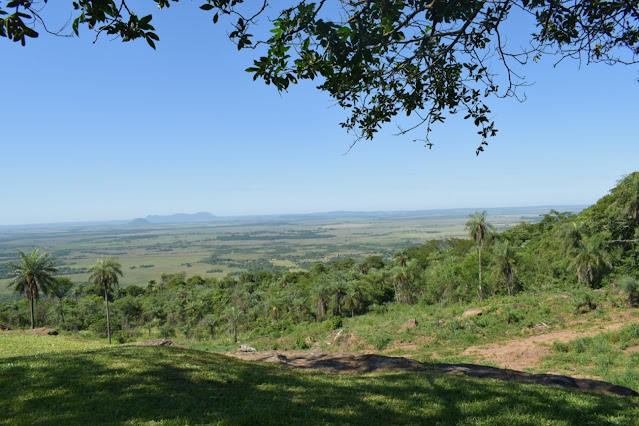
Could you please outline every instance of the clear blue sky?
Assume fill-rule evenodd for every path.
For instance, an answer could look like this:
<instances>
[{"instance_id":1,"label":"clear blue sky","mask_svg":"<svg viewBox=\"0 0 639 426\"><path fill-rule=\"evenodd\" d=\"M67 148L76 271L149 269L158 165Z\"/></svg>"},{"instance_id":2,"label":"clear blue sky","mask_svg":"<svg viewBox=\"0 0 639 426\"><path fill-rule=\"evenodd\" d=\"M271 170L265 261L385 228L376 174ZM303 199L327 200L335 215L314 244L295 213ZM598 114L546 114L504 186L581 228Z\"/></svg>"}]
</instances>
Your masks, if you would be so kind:
<instances>
[{"instance_id":1,"label":"clear blue sky","mask_svg":"<svg viewBox=\"0 0 639 426\"><path fill-rule=\"evenodd\" d=\"M1 39L3 99L0 105L2 207L0 211L0 225L87 220L127 219L154 214L207 211L217 215L239 215L350 210L395 210L467 207L471 208L594 203L623 175L639 169L638 112L639 87L637 67L582 66L569 60L553 68L551 58L526 66L522 72L535 84L525 90L529 100L520 105L516 100L492 101L493 113L500 132L481 156L474 156L478 140L472 127L457 118L435 128L433 150L411 141L421 134L396 137L392 126L373 141L363 141L344 156L353 139L337 125L346 115L325 95L315 90L313 84L302 84L281 95L242 70L251 65L251 52L237 52L224 35L228 27L212 24L210 15L198 10L197 3L187 2L155 14L154 22L161 39L155 52L143 42L123 43L103 38L93 45L93 36L85 27L80 38L64 39L45 35L23 47Z\"/></svg>"}]
</instances>

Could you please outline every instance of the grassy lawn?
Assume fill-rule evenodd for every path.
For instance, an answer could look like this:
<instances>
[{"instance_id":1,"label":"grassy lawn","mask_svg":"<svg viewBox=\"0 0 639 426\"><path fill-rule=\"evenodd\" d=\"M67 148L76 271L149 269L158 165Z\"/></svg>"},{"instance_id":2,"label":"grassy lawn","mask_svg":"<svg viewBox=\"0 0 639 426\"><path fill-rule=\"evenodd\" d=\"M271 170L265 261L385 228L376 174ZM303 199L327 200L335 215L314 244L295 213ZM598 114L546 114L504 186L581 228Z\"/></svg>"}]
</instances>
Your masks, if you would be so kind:
<instances>
[{"instance_id":1,"label":"grassy lawn","mask_svg":"<svg viewBox=\"0 0 639 426\"><path fill-rule=\"evenodd\" d=\"M141 347L123 346L103 347L70 340L63 336L27 339L19 335L2 334L0 358L0 423L39 425L112 424L417 424L538 425L636 424L639 414L636 401L625 398L573 392L551 388L422 372L392 372L363 375L339 375L291 370L278 366L245 362L211 353L166 347ZM50 347L67 348L60 352L50 351Z\"/></svg>"}]
</instances>

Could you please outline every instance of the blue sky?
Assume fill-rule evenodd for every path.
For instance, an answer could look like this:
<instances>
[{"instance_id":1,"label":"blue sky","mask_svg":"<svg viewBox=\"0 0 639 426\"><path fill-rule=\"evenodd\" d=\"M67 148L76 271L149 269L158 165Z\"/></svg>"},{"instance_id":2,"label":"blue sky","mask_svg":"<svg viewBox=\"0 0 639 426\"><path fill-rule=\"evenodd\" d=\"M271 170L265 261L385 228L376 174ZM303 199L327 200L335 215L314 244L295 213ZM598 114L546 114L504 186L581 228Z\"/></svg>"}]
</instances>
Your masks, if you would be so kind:
<instances>
[{"instance_id":1,"label":"blue sky","mask_svg":"<svg viewBox=\"0 0 639 426\"><path fill-rule=\"evenodd\" d=\"M122 43L103 38L93 45L93 36L85 27L79 39L44 36L23 47L1 39L3 101L0 106L2 207L0 225L89 220L125 219L155 214L207 211L217 215L238 215L353 210L394 210L467 207L473 208L594 203L623 175L639 169L638 112L639 87L637 67L582 66L567 60L555 68L551 57L525 67L522 72L535 84L526 89L528 100L521 104L511 99L491 102L499 133L480 157L474 156L478 141L473 128L458 117L436 128L432 136L436 144L431 150L411 141L421 135L395 136L396 128L390 126L373 141L362 141L344 156L354 139L337 124L347 116L311 83L303 83L282 94L242 71L251 64L251 52L238 52L225 36L226 26L211 24L210 15L198 10L197 3L186 2L154 15L154 22L161 39L155 52L142 42Z\"/></svg>"}]
</instances>

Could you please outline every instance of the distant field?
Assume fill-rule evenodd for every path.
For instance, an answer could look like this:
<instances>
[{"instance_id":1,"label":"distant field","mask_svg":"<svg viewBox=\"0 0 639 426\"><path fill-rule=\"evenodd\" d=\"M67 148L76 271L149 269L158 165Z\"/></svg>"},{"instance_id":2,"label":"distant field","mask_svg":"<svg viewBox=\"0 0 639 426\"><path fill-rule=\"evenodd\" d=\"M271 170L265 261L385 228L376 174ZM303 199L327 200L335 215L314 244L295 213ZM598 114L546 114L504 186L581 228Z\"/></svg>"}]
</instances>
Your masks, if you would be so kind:
<instances>
[{"instance_id":1,"label":"distant field","mask_svg":"<svg viewBox=\"0 0 639 426\"><path fill-rule=\"evenodd\" d=\"M446 210L438 211L351 214L335 214L263 218L252 217L207 223L134 226L79 226L0 229L0 265L16 260L16 248L27 252L38 246L55 257L61 273L76 282L87 281L86 270L101 256L117 256L124 267L123 285L145 285L150 279L158 279L161 273L186 272L189 276L198 274L204 277L221 277L233 272L275 269L286 270L305 269L318 262L325 262L338 257L360 258L374 254L389 257L398 249L423 243L428 240L452 237L465 237L464 225L471 210ZM523 221L534 221L551 208L536 208L489 209L489 220L501 231ZM6 287L5 270L0 268L0 302L13 297Z\"/></svg>"}]
</instances>

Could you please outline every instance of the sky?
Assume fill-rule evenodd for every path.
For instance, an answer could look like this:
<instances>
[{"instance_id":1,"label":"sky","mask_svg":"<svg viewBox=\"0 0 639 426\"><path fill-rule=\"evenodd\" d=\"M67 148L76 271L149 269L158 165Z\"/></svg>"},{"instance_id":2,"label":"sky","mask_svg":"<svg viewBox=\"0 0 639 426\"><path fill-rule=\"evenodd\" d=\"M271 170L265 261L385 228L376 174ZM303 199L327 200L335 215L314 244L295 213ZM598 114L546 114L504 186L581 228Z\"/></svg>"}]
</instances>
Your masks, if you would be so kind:
<instances>
[{"instance_id":1,"label":"sky","mask_svg":"<svg viewBox=\"0 0 639 426\"><path fill-rule=\"evenodd\" d=\"M302 83L281 94L245 72L256 52L238 52L225 36L228 26L211 23L211 15L199 10L197 2L185 2L154 13L153 22L161 39L155 52L143 42L121 43L103 37L93 44L94 35L83 27L80 38L63 38L44 35L23 47L0 38L1 71L3 100L0 104L0 181L3 187L0 211L0 225L128 219L154 214L209 212L219 216L340 211L410 210L553 205L589 205L607 193L623 175L639 170L637 67L580 64L570 60L553 67L553 57L526 65L521 72L534 84L527 88L524 104L512 99L491 101L492 115L500 131L481 155L474 155L479 141L474 128L458 117L434 128L432 150L413 140L422 136L420 132L396 137L397 128L391 124L372 141L361 141L348 151L354 139L338 125L348 116L326 95L316 90L312 82ZM71 11L53 8L49 3L52 22L65 22Z\"/></svg>"}]
</instances>

